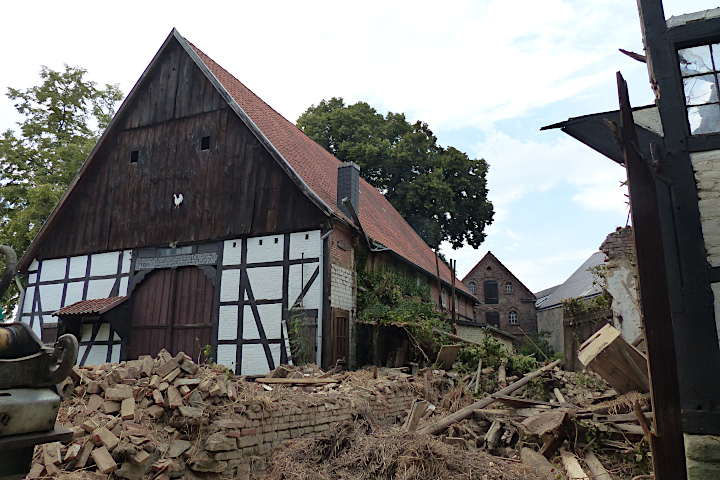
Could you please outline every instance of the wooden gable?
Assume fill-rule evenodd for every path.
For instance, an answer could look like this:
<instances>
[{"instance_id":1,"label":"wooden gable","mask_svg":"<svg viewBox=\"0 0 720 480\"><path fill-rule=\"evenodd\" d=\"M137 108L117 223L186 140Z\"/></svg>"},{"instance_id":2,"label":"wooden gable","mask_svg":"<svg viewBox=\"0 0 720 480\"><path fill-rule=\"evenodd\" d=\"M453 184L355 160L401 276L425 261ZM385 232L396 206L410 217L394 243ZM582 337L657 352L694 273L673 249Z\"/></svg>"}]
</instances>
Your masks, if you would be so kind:
<instances>
[{"instance_id":1,"label":"wooden gable","mask_svg":"<svg viewBox=\"0 0 720 480\"><path fill-rule=\"evenodd\" d=\"M286 172L257 135L245 122L214 83L212 75L204 71L173 31L135 87L75 181L28 253L38 259L70 256L94 252L121 250L134 247L203 241L273 232L286 232L318 228L327 217Z\"/></svg>"}]
</instances>

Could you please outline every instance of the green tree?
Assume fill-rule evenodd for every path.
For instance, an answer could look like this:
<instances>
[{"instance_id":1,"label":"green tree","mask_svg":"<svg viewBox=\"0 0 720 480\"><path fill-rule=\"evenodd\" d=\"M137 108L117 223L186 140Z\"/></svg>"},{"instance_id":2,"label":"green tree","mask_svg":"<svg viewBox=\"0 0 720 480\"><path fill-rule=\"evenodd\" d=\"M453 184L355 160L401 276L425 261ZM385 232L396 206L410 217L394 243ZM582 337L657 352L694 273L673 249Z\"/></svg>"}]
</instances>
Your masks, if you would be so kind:
<instances>
[{"instance_id":1,"label":"green tree","mask_svg":"<svg viewBox=\"0 0 720 480\"><path fill-rule=\"evenodd\" d=\"M7 97L15 102L15 110L25 118L18 125L17 131L9 129L0 136L0 244L12 245L19 257L23 254L67 188L115 113L115 105L123 96L117 85L106 85L102 89L94 82L85 79L86 69L66 65L62 73L43 66L40 72L42 83L24 90L8 88ZM5 307L13 307L17 297L17 290L13 288L6 294Z\"/></svg>"},{"instance_id":2,"label":"green tree","mask_svg":"<svg viewBox=\"0 0 720 480\"><path fill-rule=\"evenodd\" d=\"M484 159L471 159L464 153L452 147L442 148L427 124L420 121L410 125L403 113L389 112L385 117L363 101L347 107L342 98L331 98L310 107L297 119L297 126L311 138L342 161L352 161L360 165L363 178L380 191L430 246L436 249L442 241L449 241L455 249L466 243L477 248L485 238L484 228L492 222L493 206L487 198L486 175L488 166Z\"/></svg>"}]
</instances>

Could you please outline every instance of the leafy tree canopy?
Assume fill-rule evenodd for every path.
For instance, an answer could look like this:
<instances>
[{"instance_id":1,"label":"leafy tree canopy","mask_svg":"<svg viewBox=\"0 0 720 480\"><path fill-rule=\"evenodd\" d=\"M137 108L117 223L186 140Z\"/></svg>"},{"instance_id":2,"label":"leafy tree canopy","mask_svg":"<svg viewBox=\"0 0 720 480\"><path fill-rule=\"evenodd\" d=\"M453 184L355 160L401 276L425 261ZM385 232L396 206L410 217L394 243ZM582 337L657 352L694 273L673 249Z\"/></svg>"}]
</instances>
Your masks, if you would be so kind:
<instances>
[{"instance_id":1,"label":"leafy tree canopy","mask_svg":"<svg viewBox=\"0 0 720 480\"><path fill-rule=\"evenodd\" d=\"M85 79L86 69L66 65L62 73L43 66L40 72L42 83L24 90L8 88L7 97L15 102L15 108L24 118L16 132L10 129L0 135L0 243L12 246L20 257L25 251L67 188L115 113L115 105L123 96L117 85L107 85L100 89L96 83ZM4 305L14 304L17 292L13 290L8 293L9 299Z\"/></svg>"},{"instance_id":2,"label":"leafy tree canopy","mask_svg":"<svg viewBox=\"0 0 720 480\"><path fill-rule=\"evenodd\" d=\"M352 161L360 165L362 177L381 192L430 246L436 249L442 241L449 241L455 249L466 243L477 249L485 238L484 228L492 222L493 206L487 198L486 177L488 166L484 159L471 159L464 153L452 147L442 148L427 124L420 121L410 125L403 113L389 112L385 117L363 101L347 107L342 98L332 98L310 107L297 119L297 126L307 135L342 161Z\"/></svg>"}]
</instances>

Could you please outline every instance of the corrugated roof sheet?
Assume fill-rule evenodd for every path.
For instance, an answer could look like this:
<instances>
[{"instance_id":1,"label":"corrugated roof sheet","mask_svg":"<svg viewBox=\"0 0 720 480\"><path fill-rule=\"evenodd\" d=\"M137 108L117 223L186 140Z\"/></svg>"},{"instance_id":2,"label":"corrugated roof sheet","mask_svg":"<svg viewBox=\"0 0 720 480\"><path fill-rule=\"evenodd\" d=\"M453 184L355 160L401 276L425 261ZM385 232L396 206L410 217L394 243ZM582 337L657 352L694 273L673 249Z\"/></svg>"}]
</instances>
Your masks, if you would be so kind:
<instances>
[{"instance_id":1,"label":"corrugated roof sheet","mask_svg":"<svg viewBox=\"0 0 720 480\"><path fill-rule=\"evenodd\" d=\"M65 307L53 313L56 316L65 316L102 314L123 303L129 297L125 296L121 296L119 297L114 297L99 299L86 300L80 301Z\"/></svg>"},{"instance_id":2,"label":"corrugated roof sheet","mask_svg":"<svg viewBox=\"0 0 720 480\"><path fill-rule=\"evenodd\" d=\"M231 96L314 193L339 216L348 220L336 206L337 186L337 167L340 161L307 136L299 129L256 95L236 78L194 45L190 44L201 60L209 69ZM367 235L371 238L432 275L436 273L435 254L431 249L379 191L361 178L360 183L359 219ZM440 277L448 283L452 282L451 271L444 263L440 262ZM469 296L474 297L463 283L457 280L455 287Z\"/></svg>"},{"instance_id":3,"label":"corrugated roof sheet","mask_svg":"<svg viewBox=\"0 0 720 480\"><path fill-rule=\"evenodd\" d=\"M579 298L592 296L601 293L602 289L600 285L594 283L596 279L589 270L592 267L604 264L606 257L603 252L596 252L589 257L582 265L541 304L538 308L543 309L551 308L562 304L562 302L571 298Z\"/></svg>"}]
</instances>

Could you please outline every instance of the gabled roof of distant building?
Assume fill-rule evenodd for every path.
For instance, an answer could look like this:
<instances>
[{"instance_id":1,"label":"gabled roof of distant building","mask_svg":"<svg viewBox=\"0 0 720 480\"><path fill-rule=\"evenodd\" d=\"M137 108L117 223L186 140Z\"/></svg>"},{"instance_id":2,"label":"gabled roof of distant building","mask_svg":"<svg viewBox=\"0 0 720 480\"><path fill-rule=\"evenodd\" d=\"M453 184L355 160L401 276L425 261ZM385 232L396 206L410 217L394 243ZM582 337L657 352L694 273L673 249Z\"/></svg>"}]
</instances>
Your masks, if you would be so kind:
<instances>
[{"instance_id":1,"label":"gabled roof of distant building","mask_svg":"<svg viewBox=\"0 0 720 480\"><path fill-rule=\"evenodd\" d=\"M469 280L469 277L487 260L492 259L499 264L502 269L519 285L524 289L531 295L535 297L531 290L524 285L503 263L499 261L495 255L488 251L484 257L478 262L462 280L463 284L467 280Z\"/></svg>"},{"instance_id":2,"label":"gabled roof of distant building","mask_svg":"<svg viewBox=\"0 0 720 480\"><path fill-rule=\"evenodd\" d=\"M557 287L547 299L536 307L540 310L556 307L560 305L566 300L573 298L583 298L595 296L602 292L602 287L596 283L596 278L589 269L595 266L604 264L606 257L604 253L600 252L595 252L563 283Z\"/></svg>"},{"instance_id":3,"label":"gabled roof of distant building","mask_svg":"<svg viewBox=\"0 0 720 480\"><path fill-rule=\"evenodd\" d=\"M172 39L176 39L213 84L235 112L265 146L280 165L313 202L323 211L354 225L336 206L337 176L337 167L340 161L308 137L294 125L257 96L237 79L199 49L185 40L174 28L146 71L121 106L115 117L119 119L145 75ZM436 272L435 253L422 239L379 191L361 178L360 183L359 220L364 231L372 240L386 247L398 256L432 275ZM96 147L36 238L33 244L41 243L51 227L56 213L95 156ZM36 255L32 244L18 264L21 270L25 269ZM448 266L439 261L440 278L448 285L452 282L452 275ZM455 287L467 296L475 298L459 280ZM106 131L112 129L113 121Z\"/></svg>"}]
</instances>

